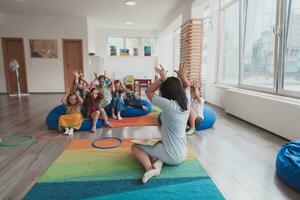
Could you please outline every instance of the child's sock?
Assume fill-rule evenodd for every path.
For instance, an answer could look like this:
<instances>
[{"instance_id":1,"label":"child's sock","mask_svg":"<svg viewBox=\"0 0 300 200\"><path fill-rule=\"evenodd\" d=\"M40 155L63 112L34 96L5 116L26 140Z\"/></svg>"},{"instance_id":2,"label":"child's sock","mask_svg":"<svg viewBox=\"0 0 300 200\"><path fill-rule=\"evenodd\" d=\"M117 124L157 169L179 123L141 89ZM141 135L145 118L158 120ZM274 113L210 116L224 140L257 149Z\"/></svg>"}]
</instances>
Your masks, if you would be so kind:
<instances>
[{"instance_id":1,"label":"child's sock","mask_svg":"<svg viewBox=\"0 0 300 200\"><path fill-rule=\"evenodd\" d=\"M163 164L163 163L159 158L153 165L154 169L156 169L160 171L161 171Z\"/></svg>"},{"instance_id":2,"label":"child's sock","mask_svg":"<svg viewBox=\"0 0 300 200\"><path fill-rule=\"evenodd\" d=\"M118 112L117 117L118 120L123 120L123 118L121 116L120 112Z\"/></svg>"},{"instance_id":3,"label":"child's sock","mask_svg":"<svg viewBox=\"0 0 300 200\"><path fill-rule=\"evenodd\" d=\"M158 169L153 169L148 171L147 171L144 175L142 179L142 181L144 184L148 182L149 179L155 176L158 176L160 174L160 170Z\"/></svg>"},{"instance_id":4,"label":"child's sock","mask_svg":"<svg viewBox=\"0 0 300 200\"><path fill-rule=\"evenodd\" d=\"M96 133L96 127L92 127L91 131L92 133Z\"/></svg>"},{"instance_id":5,"label":"child's sock","mask_svg":"<svg viewBox=\"0 0 300 200\"><path fill-rule=\"evenodd\" d=\"M114 127L112 125L109 121L105 121L104 124L106 126L110 128Z\"/></svg>"},{"instance_id":6,"label":"child's sock","mask_svg":"<svg viewBox=\"0 0 300 200\"><path fill-rule=\"evenodd\" d=\"M65 130L64 134L67 135L68 135L69 131L69 128L65 128Z\"/></svg>"},{"instance_id":7,"label":"child's sock","mask_svg":"<svg viewBox=\"0 0 300 200\"><path fill-rule=\"evenodd\" d=\"M195 132L196 131L195 128L190 128L186 133L186 135L193 135Z\"/></svg>"},{"instance_id":8,"label":"child's sock","mask_svg":"<svg viewBox=\"0 0 300 200\"><path fill-rule=\"evenodd\" d=\"M73 135L74 131L73 127L72 129L71 127L68 133L68 135Z\"/></svg>"}]
</instances>

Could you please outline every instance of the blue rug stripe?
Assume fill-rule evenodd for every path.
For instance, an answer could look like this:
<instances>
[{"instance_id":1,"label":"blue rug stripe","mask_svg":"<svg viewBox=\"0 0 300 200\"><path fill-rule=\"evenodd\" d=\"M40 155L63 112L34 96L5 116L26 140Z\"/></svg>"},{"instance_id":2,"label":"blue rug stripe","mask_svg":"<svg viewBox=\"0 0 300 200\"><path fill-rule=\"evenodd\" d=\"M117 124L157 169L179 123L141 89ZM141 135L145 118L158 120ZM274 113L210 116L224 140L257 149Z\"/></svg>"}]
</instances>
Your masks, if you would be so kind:
<instances>
[{"instance_id":1,"label":"blue rug stripe","mask_svg":"<svg viewBox=\"0 0 300 200\"><path fill-rule=\"evenodd\" d=\"M117 193L105 196L86 199L84 200L133 200L131 199L138 200L147 200L160 199L158 200L167 199L188 199L211 200L224 200L224 197L223 197L210 179L204 179L202 180L197 180L186 183L181 183L163 186L156 188L149 188L141 190L126 192L121 193Z\"/></svg>"},{"instance_id":2,"label":"blue rug stripe","mask_svg":"<svg viewBox=\"0 0 300 200\"><path fill-rule=\"evenodd\" d=\"M210 178L206 177L193 177L191 178L183 178L161 179L155 179L150 180L147 184L143 185L140 180L124 180L102 181L62 182L41 183L37 183L31 190L24 198L26 200L37 200L41 199L45 200L60 199L73 199L73 200L86 198L90 198L108 195L119 193L142 190L152 188L156 190L163 186L181 184L183 188L184 183L194 182L195 181L199 182L203 181L206 183L200 184L205 188L207 183L211 183L211 186L215 188L217 194L219 193ZM203 193L200 191L204 188L191 186L194 192ZM173 189L173 195L177 196L177 192L180 193L185 193L185 190L175 190L176 192L175 194Z\"/></svg>"}]
</instances>

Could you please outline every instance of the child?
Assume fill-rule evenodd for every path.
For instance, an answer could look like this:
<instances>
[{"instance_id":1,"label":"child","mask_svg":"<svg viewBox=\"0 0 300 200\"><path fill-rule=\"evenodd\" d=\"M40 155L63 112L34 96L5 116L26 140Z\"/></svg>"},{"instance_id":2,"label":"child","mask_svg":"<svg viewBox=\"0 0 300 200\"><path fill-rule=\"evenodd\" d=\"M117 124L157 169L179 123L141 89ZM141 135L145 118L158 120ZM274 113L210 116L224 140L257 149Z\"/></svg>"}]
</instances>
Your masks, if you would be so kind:
<instances>
[{"instance_id":1,"label":"child","mask_svg":"<svg viewBox=\"0 0 300 200\"><path fill-rule=\"evenodd\" d=\"M190 113L189 118L189 123L190 127L188 131L187 130L187 135L191 135L195 133L195 124L201 123L204 119L203 111L205 102L204 98L200 97L200 91L199 84L194 81L193 82L191 88L191 96L192 100Z\"/></svg>"},{"instance_id":2,"label":"child","mask_svg":"<svg viewBox=\"0 0 300 200\"><path fill-rule=\"evenodd\" d=\"M143 104L140 98L135 95L133 89L132 85L128 84L126 86L126 92L124 96L124 101L125 105L131 106L139 109L147 110L149 109L145 106Z\"/></svg>"},{"instance_id":3,"label":"child","mask_svg":"<svg viewBox=\"0 0 300 200\"><path fill-rule=\"evenodd\" d=\"M111 91L112 84L110 79L104 75L100 75L99 78L95 72L95 78L92 82L93 85L98 79L99 85L95 85L95 86L98 90L103 96L103 98L99 101L99 105L101 108L105 108L111 101L112 100Z\"/></svg>"},{"instance_id":4,"label":"child","mask_svg":"<svg viewBox=\"0 0 300 200\"><path fill-rule=\"evenodd\" d=\"M77 70L73 72L73 73L75 77L71 91L71 92L75 92L78 91L80 95L81 98L84 99L86 94L88 91L88 83L84 80L83 75L83 74L79 72Z\"/></svg>"},{"instance_id":5,"label":"child","mask_svg":"<svg viewBox=\"0 0 300 200\"><path fill-rule=\"evenodd\" d=\"M189 116L190 102L190 87L189 82L186 77L186 69L183 64L177 72L179 78L173 77L167 78L167 71L162 67L155 70L159 73L161 78L149 87L147 88L146 95L152 103L162 109L161 120L162 120L161 135L161 142L151 146L133 144L131 148L133 153L138 160L144 167L146 171L142 179L142 183L146 183L152 176L159 176L163 163L170 165L177 165L181 163L185 160L187 152L187 144L185 128ZM161 96L156 95L155 92L159 87Z\"/></svg>"},{"instance_id":6,"label":"child","mask_svg":"<svg viewBox=\"0 0 300 200\"><path fill-rule=\"evenodd\" d=\"M111 109L111 115L113 119L115 119L122 120L121 113L122 109L123 111L124 104L123 97L125 89L125 88L124 84L120 81L119 80L115 80L112 84L112 92Z\"/></svg>"},{"instance_id":7,"label":"child","mask_svg":"<svg viewBox=\"0 0 300 200\"><path fill-rule=\"evenodd\" d=\"M99 107L98 102L101 98L103 98L99 92L96 88L92 88L90 92L88 93L84 102L85 116L85 117L94 119L93 120L93 123L91 131L92 133L96 133L96 127L97 121L100 117L101 118L104 120L104 125L111 128L112 126L110 122L108 120L106 113L104 109Z\"/></svg>"},{"instance_id":8,"label":"child","mask_svg":"<svg viewBox=\"0 0 300 200\"><path fill-rule=\"evenodd\" d=\"M66 115L62 115L59 119L59 127L60 131L62 129L66 130L64 134L73 135L74 129L79 130L81 126L83 119L82 115L81 114L81 106L83 102L83 101L79 94L69 93L67 93L62 99L61 101L66 105Z\"/></svg>"}]
</instances>

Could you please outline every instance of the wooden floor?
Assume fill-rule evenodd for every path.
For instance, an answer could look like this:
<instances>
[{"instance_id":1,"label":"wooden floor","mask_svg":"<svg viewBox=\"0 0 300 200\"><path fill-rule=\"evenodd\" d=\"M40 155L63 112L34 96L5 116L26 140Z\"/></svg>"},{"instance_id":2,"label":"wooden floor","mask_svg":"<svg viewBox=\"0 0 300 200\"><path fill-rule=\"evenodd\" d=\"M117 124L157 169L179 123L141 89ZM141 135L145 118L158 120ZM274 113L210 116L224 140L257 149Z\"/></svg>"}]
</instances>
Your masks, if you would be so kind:
<instances>
[{"instance_id":1,"label":"wooden floor","mask_svg":"<svg viewBox=\"0 0 300 200\"><path fill-rule=\"evenodd\" d=\"M257 127L226 114L221 109L215 108L217 111L218 119L213 129L206 130L188 138L189 142L197 156L199 160L225 197L226 199L239 200L255 200L300 199L300 194L291 189L279 180L275 174L275 160L278 149L286 141L283 139ZM70 136L48 141L42 141L38 140L31 144L18 147L0 147L0 199L21 199L30 189L47 168L58 156L72 138L82 137L95 137L107 136L130 137L149 137L158 136L160 130L156 127L129 127L118 129L98 129L97 134L91 134L87 132L78 132L71 138ZM49 110L59 103L61 95L32 95L21 99L15 98L9 98L5 95L0 95L0 136L4 136L20 134L24 133L29 134L34 134L46 130L44 119Z\"/></svg>"}]
</instances>

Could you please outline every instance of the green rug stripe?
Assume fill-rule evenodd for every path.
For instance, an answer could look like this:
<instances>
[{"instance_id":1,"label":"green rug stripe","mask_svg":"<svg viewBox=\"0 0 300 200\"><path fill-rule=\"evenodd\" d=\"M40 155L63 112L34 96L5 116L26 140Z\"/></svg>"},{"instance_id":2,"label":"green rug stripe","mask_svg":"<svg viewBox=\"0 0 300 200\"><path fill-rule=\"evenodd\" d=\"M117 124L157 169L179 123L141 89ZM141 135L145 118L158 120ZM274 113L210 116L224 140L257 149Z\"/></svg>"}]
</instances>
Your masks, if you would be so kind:
<instances>
[{"instance_id":1,"label":"green rug stripe","mask_svg":"<svg viewBox=\"0 0 300 200\"><path fill-rule=\"evenodd\" d=\"M104 163L102 162L92 163L70 164L53 164L45 173L38 182L50 182L69 181L73 181L108 180L131 179L139 179L143 175L144 171L140 165L134 160L129 163L123 162L123 167L116 170L116 168L113 170L107 170L107 168L103 169ZM164 166L160 175L159 178L166 178L189 177L204 177L208 176L204 169L200 166L198 160L187 160L180 165L174 166Z\"/></svg>"}]
</instances>

